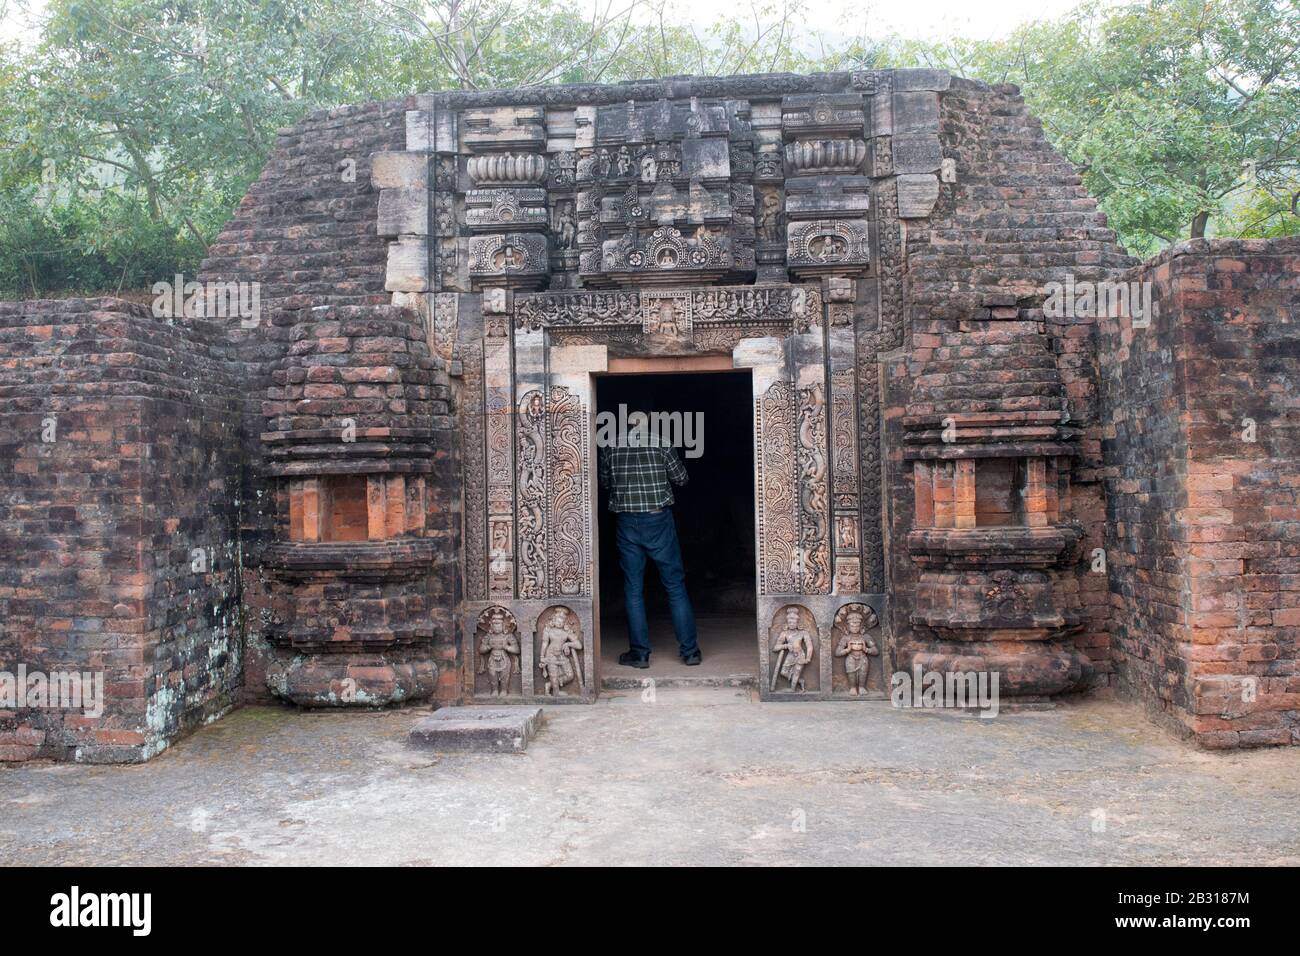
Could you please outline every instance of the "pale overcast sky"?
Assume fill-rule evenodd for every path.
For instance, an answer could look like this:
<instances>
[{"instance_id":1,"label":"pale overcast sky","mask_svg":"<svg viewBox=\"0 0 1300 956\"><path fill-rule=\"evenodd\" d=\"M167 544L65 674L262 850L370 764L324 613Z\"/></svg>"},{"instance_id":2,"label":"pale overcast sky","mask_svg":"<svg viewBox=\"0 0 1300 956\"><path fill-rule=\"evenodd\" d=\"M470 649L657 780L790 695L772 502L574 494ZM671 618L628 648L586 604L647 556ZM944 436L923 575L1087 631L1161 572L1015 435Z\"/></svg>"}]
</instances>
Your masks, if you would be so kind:
<instances>
[{"instance_id":1,"label":"pale overcast sky","mask_svg":"<svg viewBox=\"0 0 1300 956\"><path fill-rule=\"evenodd\" d=\"M988 40L1006 34L1019 25L1037 19L1055 18L1075 6L1077 0L880 0L806 0L807 9L799 16L800 30L807 34L821 33L827 37L861 34L865 23L867 35L878 36L897 34L910 38L944 38L958 35ZM705 27L723 13L748 18L752 7L749 0L670 0L677 17ZM0 37L11 38L22 33L25 19L18 10L22 5L37 13L44 9L45 0L0 0ZM778 6L783 0L759 0L758 6Z\"/></svg>"}]
</instances>

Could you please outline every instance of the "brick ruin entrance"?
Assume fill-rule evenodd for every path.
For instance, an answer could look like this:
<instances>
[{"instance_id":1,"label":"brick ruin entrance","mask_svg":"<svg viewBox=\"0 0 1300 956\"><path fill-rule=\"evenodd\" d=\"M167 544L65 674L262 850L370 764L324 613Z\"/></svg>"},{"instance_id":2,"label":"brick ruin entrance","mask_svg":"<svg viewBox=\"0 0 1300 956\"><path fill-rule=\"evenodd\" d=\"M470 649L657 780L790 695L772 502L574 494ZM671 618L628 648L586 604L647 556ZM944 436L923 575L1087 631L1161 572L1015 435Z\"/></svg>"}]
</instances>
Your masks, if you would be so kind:
<instances>
[{"instance_id":1,"label":"brick ruin entrance","mask_svg":"<svg viewBox=\"0 0 1300 956\"><path fill-rule=\"evenodd\" d=\"M939 148L939 98L951 79L933 70L850 74L824 85L794 77L737 78L706 94L698 84L591 88L578 104L555 95L457 108L455 95L420 100L407 115L407 150L375 157L381 234L390 235L388 285L395 302L423 313L432 349L453 372L461 462L463 594L458 623L464 696L592 700L598 689L599 619L595 569L594 376L652 360L750 371L755 484L755 637L761 694L773 698L882 697L903 636L906 658L936 669L1000 667L1009 693L1048 695L1083 683L1088 667L1066 640L1079 621L1061 612L1051 579L1077 542L1059 508L1077 432L1066 423L1063 382L1035 374L1034 396L1002 406L950 398L943 409L966 417L946 431L928 418L936 392L898 398L906 433L883 434L882 380L904 340L902 261L907 224L922 228L955 170ZM917 482L914 560L896 573L909 589L902 620L888 598L885 456L903 451ZM1025 321L1007 325L1026 361L1056 371L1045 339ZM865 646L879 651L868 681L860 681ZM1024 319L1014 295L997 318Z\"/></svg>"},{"instance_id":2,"label":"brick ruin entrance","mask_svg":"<svg viewBox=\"0 0 1300 956\"><path fill-rule=\"evenodd\" d=\"M598 694L599 637L593 419L599 378L669 364L746 375L753 442L753 641L762 696L777 700L878 698L889 672L997 672L1002 696L1039 700L1074 691L1123 687L1173 730L1216 748L1296 742L1300 608L1294 391L1296 240L1189 242L1141 266L1123 253L1072 166L1052 149L1016 92L927 70L882 70L448 92L316 113L279 135L275 153L203 264L201 281L259 283L264 316L159 321L145 306L109 299L0 303L0 452L0 606L0 759L143 760L240 702L279 700L312 708L493 700L494 681L513 699L590 701ZM17 669L100 671L108 690L102 716L2 702ZM1047 309L1051 284L1149 282L1155 309L1143 316ZM874 643L866 694L853 695L845 646ZM807 659L792 688L791 647Z\"/></svg>"}]
</instances>

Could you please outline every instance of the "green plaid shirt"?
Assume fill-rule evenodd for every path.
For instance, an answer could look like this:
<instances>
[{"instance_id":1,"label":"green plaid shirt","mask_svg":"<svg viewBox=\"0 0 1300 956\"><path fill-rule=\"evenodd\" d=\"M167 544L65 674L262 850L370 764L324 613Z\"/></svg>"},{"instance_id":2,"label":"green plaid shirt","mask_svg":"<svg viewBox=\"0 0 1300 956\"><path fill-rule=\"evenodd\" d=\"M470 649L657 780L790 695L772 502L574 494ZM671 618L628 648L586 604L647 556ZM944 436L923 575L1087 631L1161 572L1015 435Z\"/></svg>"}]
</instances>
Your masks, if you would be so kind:
<instances>
[{"instance_id":1,"label":"green plaid shirt","mask_svg":"<svg viewBox=\"0 0 1300 956\"><path fill-rule=\"evenodd\" d=\"M683 487L689 480L688 473L672 447L611 447L600 450L598 475L600 486L610 490L608 509L613 512L642 512L653 511L673 504L674 498L670 483Z\"/></svg>"}]
</instances>

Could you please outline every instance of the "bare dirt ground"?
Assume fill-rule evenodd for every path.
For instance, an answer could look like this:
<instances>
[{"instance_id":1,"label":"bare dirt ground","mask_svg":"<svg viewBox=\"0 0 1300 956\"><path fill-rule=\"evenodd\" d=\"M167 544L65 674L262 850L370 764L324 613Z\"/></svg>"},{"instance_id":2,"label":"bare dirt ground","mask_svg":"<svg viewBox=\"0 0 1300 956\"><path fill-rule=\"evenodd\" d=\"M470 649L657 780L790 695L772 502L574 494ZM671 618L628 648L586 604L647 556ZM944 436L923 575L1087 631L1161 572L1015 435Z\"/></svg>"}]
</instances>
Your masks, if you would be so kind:
<instances>
[{"instance_id":1,"label":"bare dirt ground","mask_svg":"<svg viewBox=\"0 0 1300 956\"><path fill-rule=\"evenodd\" d=\"M433 756L406 748L405 735L425 709L368 713L313 713L266 707L245 708L196 733L146 765L112 768L39 763L0 769L0 862L34 864L945 864L1300 864L1300 749L1213 754L1195 749L1154 726L1129 702L1095 701L983 719L959 714L895 710L887 702L762 704L745 688L661 688L651 703L638 691L607 692L595 706L548 706L546 727L524 755Z\"/></svg>"}]
</instances>

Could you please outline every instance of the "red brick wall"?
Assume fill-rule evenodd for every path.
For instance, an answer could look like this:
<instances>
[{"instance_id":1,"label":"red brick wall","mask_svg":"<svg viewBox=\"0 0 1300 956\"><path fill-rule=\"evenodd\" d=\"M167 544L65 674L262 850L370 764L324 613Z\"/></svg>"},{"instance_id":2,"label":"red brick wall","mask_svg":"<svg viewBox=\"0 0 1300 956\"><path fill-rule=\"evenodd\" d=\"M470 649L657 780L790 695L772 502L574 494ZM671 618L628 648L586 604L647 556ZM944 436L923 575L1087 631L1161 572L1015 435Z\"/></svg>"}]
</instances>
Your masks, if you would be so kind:
<instances>
[{"instance_id":1,"label":"red brick wall","mask_svg":"<svg viewBox=\"0 0 1300 956\"><path fill-rule=\"evenodd\" d=\"M1122 685L1171 726L1208 747L1237 747L1300 742L1300 424L1300 238L1271 241L1201 240L1181 244L1130 272L1125 280L1152 282L1159 311L1148 329L1134 328L1128 316L1101 322L1099 356L1103 384L1108 525L1107 545L1117 672ZM1245 440L1252 420L1255 441Z\"/></svg>"},{"instance_id":2,"label":"red brick wall","mask_svg":"<svg viewBox=\"0 0 1300 956\"><path fill-rule=\"evenodd\" d=\"M176 327L151 317L146 307L110 299L0 302L0 672L102 672L107 706L101 717L54 709L0 709L0 760L45 756L93 761L136 761L156 753L181 733L234 703L241 671L237 558L239 442L233 376L218 329L195 320ZM204 570L194 571L195 549L203 551ZM54 441L43 441L43 428L52 419Z\"/></svg>"}]
</instances>

